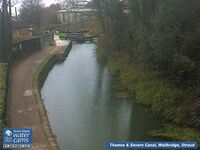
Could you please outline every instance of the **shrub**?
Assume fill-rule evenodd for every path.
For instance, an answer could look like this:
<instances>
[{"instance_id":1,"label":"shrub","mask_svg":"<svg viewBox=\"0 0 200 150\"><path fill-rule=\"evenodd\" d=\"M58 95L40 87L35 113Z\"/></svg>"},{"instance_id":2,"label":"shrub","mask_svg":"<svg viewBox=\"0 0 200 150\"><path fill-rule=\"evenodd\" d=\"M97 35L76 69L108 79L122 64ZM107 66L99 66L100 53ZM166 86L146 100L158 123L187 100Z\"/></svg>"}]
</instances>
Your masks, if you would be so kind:
<instances>
[{"instance_id":1,"label":"shrub","mask_svg":"<svg viewBox=\"0 0 200 150\"><path fill-rule=\"evenodd\" d=\"M200 142L200 135L197 130L188 128L183 128L179 127L169 124L165 124L162 129L158 130L154 130L147 133L150 135L156 137L164 137L176 140L183 141L195 141Z\"/></svg>"},{"instance_id":2,"label":"shrub","mask_svg":"<svg viewBox=\"0 0 200 150\"><path fill-rule=\"evenodd\" d=\"M97 55L98 62L99 61L103 63L106 63L108 58L108 51L106 50L98 50Z\"/></svg>"},{"instance_id":3,"label":"shrub","mask_svg":"<svg viewBox=\"0 0 200 150\"><path fill-rule=\"evenodd\" d=\"M173 60L174 65L173 70L174 70L174 74L182 80L180 81L185 80L187 80L191 78L192 74L193 71L194 73L194 71L196 67L195 68L195 64L188 56L184 56L179 54L175 54Z\"/></svg>"},{"instance_id":4,"label":"shrub","mask_svg":"<svg viewBox=\"0 0 200 150\"><path fill-rule=\"evenodd\" d=\"M183 91L182 90L171 85L170 84L170 83L159 77L159 72L154 71L150 70L142 69L136 66L131 66L126 64L114 63L113 61L109 61L110 70L115 79L116 77L119 78L119 82L121 82L123 87L129 91L126 92L128 92L135 96L135 97L138 102L151 107L153 111L159 114L163 117L168 120L170 120L175 123L182 123L184 120L186 114L184 113L184 109L181 105L185 100L186 99Z\"/></svg>"}]
</instances>

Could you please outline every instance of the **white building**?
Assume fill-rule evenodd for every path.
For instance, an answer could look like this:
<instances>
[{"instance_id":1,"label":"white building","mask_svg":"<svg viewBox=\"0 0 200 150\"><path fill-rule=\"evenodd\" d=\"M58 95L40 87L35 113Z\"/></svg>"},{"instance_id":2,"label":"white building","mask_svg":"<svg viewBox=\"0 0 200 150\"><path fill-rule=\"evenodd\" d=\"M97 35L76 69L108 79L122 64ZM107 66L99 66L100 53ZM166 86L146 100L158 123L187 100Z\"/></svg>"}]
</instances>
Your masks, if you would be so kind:
<instances>
[{"instance_id":1,"label":"white building","mask_svg":"<svg viewBox=\"0 0 200 150\"><path fill-rule=\"evenodd\" d=\"M77 23L81 21L85 21L94 20L95 18L95 14L96 10L92 9L80 8L82 9L76 9L64 10L60 10L58 13L58 18L61 23L66 24L73 24Z\"/></svg>"}]
</instances>

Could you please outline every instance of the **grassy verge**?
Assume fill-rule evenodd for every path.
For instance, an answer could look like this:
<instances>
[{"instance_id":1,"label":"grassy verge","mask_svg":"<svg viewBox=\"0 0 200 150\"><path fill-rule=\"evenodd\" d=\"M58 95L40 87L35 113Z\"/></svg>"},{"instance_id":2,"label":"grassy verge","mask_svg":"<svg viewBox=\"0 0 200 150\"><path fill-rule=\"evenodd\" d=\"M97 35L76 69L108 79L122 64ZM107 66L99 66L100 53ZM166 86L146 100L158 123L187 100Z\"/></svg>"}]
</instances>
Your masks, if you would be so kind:
<instances>
[{"instance_id":1,"label":"grassy verge","mask_svg":"<svg viewBox=\"0 0 200 150\"><path fill-rule=\"evenodd\" d=\"M187 112L186 109L185 104L188 100L184 90L176 87L168 81L161 78L160 72L153 71L148 69L143 66L137 66L133 64L124 61L117 58L108 57L108 56L104 50L100 50L97 54L98 60L102 61L106 60L109 66L111 74L113 77L115 83L111 86L119 91L115 96L124 97L135 97L136 101L151 108L153 112L155 112L161 118L167 122L171 123L167 125L163 125L163 128L159 130L149 131L149 135L157 137L164 137L169 138L173 140L186 141L196 141L200 142L200 132L195 129L185 127L185 125L188 120Z\"/></svg>"},{"instance_id":2,"label":"grassy verge","mask_svg":"<svg viewBox=\"0 0 200 150\"><path fill-rule=\"evenodd\" d=\"M6 76L7 64L3 63L0 63L0 127L1 129L4 125L5 121L4 115L5 105L6 87L7 89L6 80Z\"/></svg>"},{"instance_id":3,"label":"grassy verge","mask_svg":"<svg viewBox=\"0 0 200 150\"><path fill-rule=\"evenodd\" d=\"M98 42L98 37L93 37L93 41L97 46ZM88 32L84 34L87 38L88 37L94 36L89 32Z\"/></svg>"},{"instance_id":4,"label":"grassy verge","mask_svg":"<svg viewBox=\"0 0 200 150\"><path fill-rule=\"evenodd\" d=\"M188 128L179 127L171 124L164 124L163 128L159 130L157 130L149 131L148 134L155 137L165 137L173 140L184 141L195 141L200 142L199 131L194 129Z\"/></svg>"}]
</instances>

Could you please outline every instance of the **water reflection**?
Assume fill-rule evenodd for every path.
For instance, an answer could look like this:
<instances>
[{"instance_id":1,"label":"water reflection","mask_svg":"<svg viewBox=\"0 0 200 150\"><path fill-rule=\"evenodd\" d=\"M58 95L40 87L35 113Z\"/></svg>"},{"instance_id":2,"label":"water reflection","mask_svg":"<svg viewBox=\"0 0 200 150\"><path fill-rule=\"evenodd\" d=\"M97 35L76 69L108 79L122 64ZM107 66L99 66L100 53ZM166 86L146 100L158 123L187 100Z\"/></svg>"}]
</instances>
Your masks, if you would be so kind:
<instances>
[{"instance_id":1,"label":"water reflection","mask_svg":"<svg viewBox=\"0 0 200 150\"><path fill-rule=\"evenodd\" d=\"M147 113L145 113L144 108L134 103L133 100L124 100L111 97L110 81L111 79L108 67L100 65L97 61L95 51L96 46L93 44L74 44L69 56L63 64L56 65L49 74L42 89L42 94L48 114L53 131L57 137L61 150L71 149L72 150L104 150L107 142L112 141L144 140L149 138L145 133L146 130L156 128L159 124Z\"/></svg>"}]
</instances>

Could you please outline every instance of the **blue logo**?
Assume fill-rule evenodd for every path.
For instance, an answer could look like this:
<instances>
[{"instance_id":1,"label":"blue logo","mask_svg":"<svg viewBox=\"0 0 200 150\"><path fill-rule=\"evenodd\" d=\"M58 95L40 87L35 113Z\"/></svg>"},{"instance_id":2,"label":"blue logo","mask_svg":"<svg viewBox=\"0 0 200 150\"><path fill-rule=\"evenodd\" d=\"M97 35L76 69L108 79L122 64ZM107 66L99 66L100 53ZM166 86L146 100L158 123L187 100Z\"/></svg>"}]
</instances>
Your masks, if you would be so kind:
<instances>
[{"instance_id":1,"label":"blue logo","mask_svg":"<svg viewBox=\"0 0 200 150\"><path fill-rule=\"evenodd\" d=\"M32 129L24 128L4 128L2 133L3 139L3 148L31 148L32 146Z\"/></svg>"}]
</instances>

